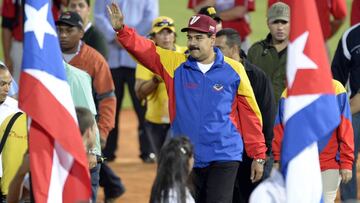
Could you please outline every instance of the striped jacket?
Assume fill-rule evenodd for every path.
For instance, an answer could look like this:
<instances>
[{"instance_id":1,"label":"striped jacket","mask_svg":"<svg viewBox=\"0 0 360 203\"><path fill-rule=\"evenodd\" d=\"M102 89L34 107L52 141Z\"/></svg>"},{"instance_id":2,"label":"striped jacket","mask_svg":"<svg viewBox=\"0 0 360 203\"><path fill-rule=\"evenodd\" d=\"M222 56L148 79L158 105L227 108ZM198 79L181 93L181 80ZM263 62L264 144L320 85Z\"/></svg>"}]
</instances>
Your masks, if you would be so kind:
<instances>
[{"instance_id":1,"label":"striped jacket","mask_svg":"<svg viewBox=\"0 0 360 203\"><path fill-rule=\"evenodd\" d=\"M329 169L347 169L351 170L354 159L354 135L351 120L351 115L349 101L345 89L339 81L333 80L333 84L335 91L338 103L338 107L341 114L341 121L338 127L331 134L327 136L323 139L318 142L319 155L321 171ZM274 138L272 146L275 162L280 160L281 145L283 137L283 129L284 102L287 95L286 89L283 93L279 103L279 107L277 116L275 121L274 134ZM299 127L301 127L301 123L299 123Z\"/></svg>"},{"instance_id":2,"label":"striped jacket","mask_svg":"<svg viewBox=\"0 0 360 203\"><path fill-rule=\"evenodd\" d=\"M200 70L195 59L182 53L178 53L155 46L154 43L147 39L138 35L132 28L126 26L117 33L118 39L122 44L124 48L142 64L153 72L161 76L166 85L169 101L170 122L175 136L182 135L188 136L194 146L195 151L194 155L195 161L194 167L205 167L214 161L238 161L242 159L243 147L243 141L248 155L252 158L260 158L265 159L266 148L264 138L262 134L262 122L260 112L252 89L244 68L240 63L224 56L218 48L213 48L216 54L216 58L210 70L204 74Z\"/></svg>"}]
</instances>

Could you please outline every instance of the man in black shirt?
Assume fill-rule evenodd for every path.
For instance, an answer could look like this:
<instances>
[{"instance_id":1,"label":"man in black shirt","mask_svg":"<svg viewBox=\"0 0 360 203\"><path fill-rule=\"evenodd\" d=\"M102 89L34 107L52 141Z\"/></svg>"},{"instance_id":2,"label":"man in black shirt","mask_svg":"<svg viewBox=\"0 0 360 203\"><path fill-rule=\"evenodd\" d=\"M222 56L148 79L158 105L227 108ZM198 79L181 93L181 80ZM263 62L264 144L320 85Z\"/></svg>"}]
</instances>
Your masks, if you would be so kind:
<instances>
[{"instance_id":1,"label":"man in black shirt","mask_svg":"<svg viewBox=\"0 0 360 203\"><path fill-rule=\"evenodd\" d=\"M256 100L261 111L263 123L263 128L262 130L265 137L265 141L267 149L267 158L264 169L264 174L263 179L268 177L272 167L273 157L272 159L271 145L273 137L273 128L276 111L275 98L270 79L266 75L263 71L248 61L245 54L241 49L241 40L238 32L230 28L225 28L216 33L216 38L215 45L220 48L224 55L237 61L241 62L244 66L254 92ZM252 183L250 179L249 179L252 160L244 152L243 156L243 160L240 164L234 190L234 195L233 202L248 202L251 193L258 184L259 183Z\"/></svg>"},{"instance_id":2,"label":"man in black shirt","mask_svg":"<svg viewBox=\"0 0 360 203\"><path fill-rule=\"evenodd\" d=\"M90 20L91 7L90 6L90 0L70 0L68 6L69 10L72 11L77 12L81 17L83 21L84 27L83 26L84 31L84 35L82 39L85 43L93 48L103 55L103 56L106 60L108 56L107 44L103 35L92 23Z\"/></svg>"},{"instance_id":3,"label":"man in black shirt","mask_svg":"<svg viewBox=\"0 0 360 203\"><path fill-rule=\"evenodd\" d=\"M360 36L360 23L351 27L344 33L342 37L339 41L338 46L333 59L331 67L334 79L338 80L345 86L349 80L351 94L350 99L350 104L352 116L352 123L354 131L354 145L355 158L352 169L353 177L348 183L340 185L341 195L341 201L347 201L356 200L358 195L357 194L357 180L356 175L357 169L356 163L360 142L359 135L360 137Z\"/></svg>"}]
</instances>

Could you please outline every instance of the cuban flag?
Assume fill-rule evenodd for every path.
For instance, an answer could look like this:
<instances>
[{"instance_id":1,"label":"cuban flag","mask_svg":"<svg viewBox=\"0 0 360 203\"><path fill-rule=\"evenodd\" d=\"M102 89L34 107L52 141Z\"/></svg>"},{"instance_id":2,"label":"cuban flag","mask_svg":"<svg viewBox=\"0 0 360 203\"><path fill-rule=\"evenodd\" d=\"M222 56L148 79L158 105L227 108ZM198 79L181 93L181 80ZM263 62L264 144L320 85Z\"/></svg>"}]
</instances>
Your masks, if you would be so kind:
<instances>
[{"instance_id":1,"label":"cuban flag","mask_svg":"<svg viewBox=\"0 0 360 203\"><path fill-rule=\"evenodd\" d=\"M332 78L326 52L316 7L314 0L293 0L287 1L291 11L291 25L288 49L287 68L287 95L284 106L284 136L282 144L281 159L281 171L285 177L286 191L286 202L292 202L317 203L322 201L322 185L317 142L322 139L326 138L339 125L340 119L340 115L332 83Z\"/></svg>"},{"instance_id":2,"label":"cuban flag","mask_svg":"<svg viewBox=\"0 0 360 203\"><path fill-rule=\"evenodd\" d=\"M86 155L77 123L75 110L66 76L65 69L63 65L61 52L53 18L51 11L51 3L47 0L26 0L24 7L25 14L24 33L24 50L20 83L19 100L19 106L31 119L31 124L29 132L29 141L30 163L32 186L35 201L39 203L52 202L50 203L90 201L91 189L89 172Z\"/></svg>"}]
</instances>

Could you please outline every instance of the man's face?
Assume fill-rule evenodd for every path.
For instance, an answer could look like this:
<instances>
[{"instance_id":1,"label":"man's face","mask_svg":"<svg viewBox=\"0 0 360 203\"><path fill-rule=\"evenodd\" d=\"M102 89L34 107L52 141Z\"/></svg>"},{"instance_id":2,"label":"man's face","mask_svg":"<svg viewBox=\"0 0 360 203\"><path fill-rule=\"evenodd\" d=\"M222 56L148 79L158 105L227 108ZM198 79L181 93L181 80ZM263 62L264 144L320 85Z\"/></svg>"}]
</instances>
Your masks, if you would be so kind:
<instances>
[{"instance_id":1,"label":"man's face","mask_svg":"<svg viewBox=\"0 0 360 203\"><path fill-rule=\"evenodd\" d=\"M212 52L215 41L215 35L210 36L210 37L205 33L198 32L190 30L189 29L187 36L187 46L191 56L195 59L200 62L208 58Z\"/></svg>"},{"instance_id":2,"label":"man's face","mask_svg":"<svg viewBox=\"0 0 360 203\"><path fill-rule=\"evenodd\" d=\"M217 47L222 51L223 55L227 57L232 58L233 54L233 48L228 46L226 42L227 42L227 37L223 35L222 36L216 37L215 44L216 48Z\"/></svg>"},{"instance_id":3,"label":"man's face","mask_svg":"<svg viewBox=\"0 0 360 203\"><path fill-rule=\"evenodd\" d=\"M268 20L268 26L273 39L274 40L280 42L284 42L282 41L288 40L290 27L290 23L286 21L282 20L276 20L272 22L269 22Z\"/></svg>"},{"instance_id":4,"label":"man's face","mask_svg":"<svg viewBox=\"0 0 360 203\"><path fill-rule=\"evenodd\" d=\"M4 102L9 92L12 79L10 72L7 70L0 69L0 103Z\"/></svg>"},{"instance_id":5,"label":"man's face","mask_svg":"<svg viewBox=\"0 0 360 203\"><path fill-rule=\"evenodd\" d=\"M162 48L171 50L172 49L174 48L175 38L175 33L173 32L169 29L165 28L166 29L163 29L159 32L154 35L153 39L156 44Z\"/></svg>"},{"instance_id":6,"label":"man's face","mask_svg":"<svg viewBox=\"0 0 360 203\"><path fill-rule=\"evenodd\" d=\"M67 52L77 48L78 44L83 36L83 31L79 28L77 27L64 24L61 24L57 26L57 29L60 41L60 44L62 52Z\"/></svg>"},{"instance_id":7,"label":"man's face","mask_svg":"<svg viewBox=\"0 0 360 203\"><path fill-rule=\"evenodd\" d=\"M88 4L87 4L85 0L70 0L69 3L68 7L70 11L77 12L81 17L84 22L87 22L89 20L90 12L90 8Z\"/></svg>"}]
</instances>

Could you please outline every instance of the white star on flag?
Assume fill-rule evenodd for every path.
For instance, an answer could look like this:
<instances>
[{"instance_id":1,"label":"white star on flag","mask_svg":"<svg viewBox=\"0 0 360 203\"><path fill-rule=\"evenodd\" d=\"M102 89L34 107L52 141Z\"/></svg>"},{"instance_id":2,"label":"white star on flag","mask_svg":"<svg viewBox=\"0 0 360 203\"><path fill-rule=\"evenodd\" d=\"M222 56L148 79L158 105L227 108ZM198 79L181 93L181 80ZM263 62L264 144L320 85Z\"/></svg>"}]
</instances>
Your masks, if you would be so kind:
<instances>
[{"instance_id":1,"label":"white star on flag","mask_svg":"<svg viewBox=\"0 0 360 203\"><path fill-rule=\"evenodd\" d=\"M288 50L287 69L288 67L287 73L288 87L291 88L293 84L296 74L298 69L316 69L318 68L316 64L306 55L304 54L304 50L308 37L309 33L310 32L306 31L297 38L291 43L290 42L288 46Z\"/></svg>"},{"instance_id":2,"label":"white star on flag","mask_svg":"<svg viewBox=\"0 0 360 203\"><path fill-rule=\"evenodd\" d=\"M37 10L33 7L27 4L25 4L25 14L27 19L24 26L24 33L33 31L34 33L40 48L42 49L43 48L45 32L56 37L57 35L56 31L54 29L47 20L49 5L47 2L45 5L38 10Z\"/></svg>"}]
</instances>

